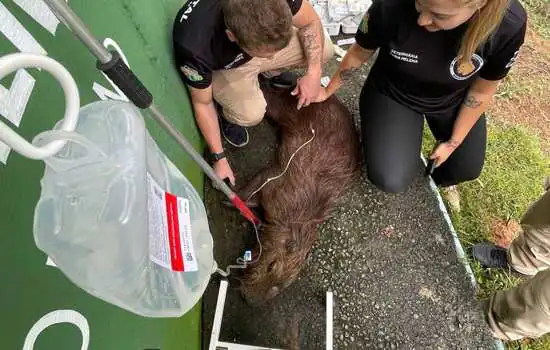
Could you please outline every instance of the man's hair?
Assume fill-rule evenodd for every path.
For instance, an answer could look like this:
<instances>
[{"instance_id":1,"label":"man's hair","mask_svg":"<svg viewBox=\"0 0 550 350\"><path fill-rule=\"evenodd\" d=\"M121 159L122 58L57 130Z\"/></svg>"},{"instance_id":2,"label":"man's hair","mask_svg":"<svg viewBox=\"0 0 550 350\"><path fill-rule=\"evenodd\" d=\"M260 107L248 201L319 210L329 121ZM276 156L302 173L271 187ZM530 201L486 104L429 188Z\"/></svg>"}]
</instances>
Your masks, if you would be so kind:
<instances>
[{"instance_id":1,"label":"man's hair","mask_svg":"<svg viewBox=\"0 0 550 350\"><path fill-rule=\"evenodd\" d=\"M226 27L235 35L238 45L245 49L262 49L266 48L276 50L280 50L286 47L290 41L293 33L292 20L292 14L289 6L286 0L223 0L223 11Z\"/></svg>"}]
</instances>

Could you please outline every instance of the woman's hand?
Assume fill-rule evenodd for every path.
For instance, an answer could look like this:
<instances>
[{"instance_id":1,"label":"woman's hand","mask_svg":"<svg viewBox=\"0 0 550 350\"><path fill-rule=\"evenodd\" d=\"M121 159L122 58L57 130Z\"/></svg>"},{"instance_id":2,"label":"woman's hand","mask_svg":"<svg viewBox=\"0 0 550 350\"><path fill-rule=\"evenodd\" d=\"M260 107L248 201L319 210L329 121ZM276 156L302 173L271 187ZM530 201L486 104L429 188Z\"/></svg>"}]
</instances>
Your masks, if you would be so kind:
<instances>
[{"instance_id":1,"label":"woman's hand","mask_svg":"<svg viewBox=\"0 0 550 350\"><path fill-rule=\"evenodd\" d=\"M327 88L323 87L321 88L320 88L319 92L316 97L313 98L311 102L314 103L318 103L326 101L330 96L330 95Z\"/></svg>"},{"instance_id":2,"label":"woman's hand","mask_svg":"<svg viewBox=\"0 0 550 350\"><path fill-rule=\"evenodd\" d=\"M438 167L442 165L458 147L460 145L458 142L451 139L449 141L439 144L429 158L435 161L435 166Z\"/></svg>"},{"instance_id":3,"label":"woman's hand","mask_svg":"<svg viewBox=\"0 0 550 350\"><path fill-rule=\"evenodd\" d=\"M319 83L320 75L316 81L318 88L312 96L309 102L313 103L318 102L322 102L328 99L333 94L343 85L345 81L353 76L352 72L356 70L374 54L375 50L368 50L361 47L355 43L348 51L334 74L331 78L329 85L325 88L321 88Z\"/></svg>"}]
</instances>

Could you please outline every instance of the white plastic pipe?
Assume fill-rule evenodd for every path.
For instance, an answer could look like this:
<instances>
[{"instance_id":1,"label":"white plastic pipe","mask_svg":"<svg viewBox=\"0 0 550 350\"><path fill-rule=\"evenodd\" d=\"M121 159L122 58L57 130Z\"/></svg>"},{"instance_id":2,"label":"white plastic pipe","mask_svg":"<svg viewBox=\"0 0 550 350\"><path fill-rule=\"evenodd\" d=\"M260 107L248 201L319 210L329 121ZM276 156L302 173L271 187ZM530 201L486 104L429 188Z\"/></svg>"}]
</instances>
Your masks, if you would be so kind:
<instances>
[{"instance_id":1,"label":"white plastic pipe","mask_svg":"<svg viewBox=\"0 0 550 350\"><path fill-rule=\"evenodd\" d=\"M65 112L63 121L61 125L61 130L71 132L75 130L78 120L78 116L80 105L79 93L76 83L70 73L58 62L46 56L42 55L22 53L15 53L0 57L0 80L9 74L21 68L40 68L50 73L61 84L65 97ZM52 156L65 146L66 141L54 141L44 146L40 147L34 146L0 120L0 141L2 141L16 152L27 158L41 160Z\"/></svg>"},{"instance_id":2,"label":"white plastic pipe","mask_svg":"<svg viewBox=\"0 0 550 350\"><path fill-rule=\"evenodd\" d=\"M209 346L209 350L215 350L217 349L223 317L225 303L228 286L227 280L221 280L220 285L216 307L214 319Z\"/></svg>"},{"instance_id":3,"label":"white plastic pipe","mask_svg":"<svg viewBox=\"0 0 550 350\"><path fill-rule=\"evenodd\" d=\"M326 294L326 350L333 350L333 292L329 290Z\"/></svg>"}]
</instances>

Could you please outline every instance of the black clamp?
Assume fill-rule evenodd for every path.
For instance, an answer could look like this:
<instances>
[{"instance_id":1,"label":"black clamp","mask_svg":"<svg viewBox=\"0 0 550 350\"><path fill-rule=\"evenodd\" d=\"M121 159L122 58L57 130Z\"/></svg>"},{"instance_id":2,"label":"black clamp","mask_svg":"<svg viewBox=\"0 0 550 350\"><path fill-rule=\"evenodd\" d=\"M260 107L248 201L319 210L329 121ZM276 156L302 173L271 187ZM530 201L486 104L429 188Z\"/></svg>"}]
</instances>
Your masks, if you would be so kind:
<instances>
[{"instance_id":1,"label":"black clamp","mask_svg":"<svg viewBox=\"0 0 550 350\"><path fill-rule=\"evenodd\" d=\"M153 99L152 95L122 59L119 53L115 51L111 51L112 58L110 62L102 63L98 61L97 68L104 72L136 106L142 109L148 108L152 105Z\"/></svg>"}]
</instances>

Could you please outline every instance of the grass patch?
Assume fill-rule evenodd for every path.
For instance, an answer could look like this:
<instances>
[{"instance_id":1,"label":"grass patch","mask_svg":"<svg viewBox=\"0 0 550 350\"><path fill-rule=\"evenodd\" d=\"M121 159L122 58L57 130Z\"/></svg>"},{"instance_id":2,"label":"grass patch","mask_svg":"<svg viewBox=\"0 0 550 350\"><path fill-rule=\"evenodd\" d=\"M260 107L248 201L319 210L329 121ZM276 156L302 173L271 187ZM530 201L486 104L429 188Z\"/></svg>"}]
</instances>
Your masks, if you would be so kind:
<instances>
[{"instance_id":1,"label":"grass patch","mask_svg":"<svg viewBox=\"0 0 550 350\"><path fill-rule=\"evenodd\" d=\"M492 220L519 220L528 207L542 194L544 177L550 173L550 161L541 150L540 140L525 128L494 121L489 118L488 129L488 141L486 161L483 173L478 180L457 186L461 196L461 213L451 213L453 223L466 250L474 244L492 239L490 233ZM505 271L482 269L474 260L470 262L480 288L479 297L484 300L496 291L510 289L521 281ZM520 349L529 350L550 349L550 336L536 341L513 342L506 345L511 349ZM427 126L425 129L423 151L425 155L429 155L434 146L434 140Z\"/></svg>"},{"instance_id":2,"label":"grass patch","mask_svg":"<svg viewBox=\"0 0 550 350\"><path fill-rule=\"evenodd\" d=\"M490 219L495 218L506 220L519 220L521 216L526 210L541 194L544 177L548 174L548 161L541 151L540 141L523 127L501 124L489 123L489 127L486 164L483 172L478 180L459 186L459 190L464 202L463 207L463 212L455 217L455 223L465 243L471 245L483 240L489 239Z\"/></svg>"},{"instance_id":3,"label":"grass patch","mask_svg":"<svg viewBox=\"0 0 550 350\"><path fill-rule=\"evenodd\" d=\"M528 13L528 28L525 41L516 64L509 75L503 79L495 96L495 100L489 110L496 118L517 125L523 125L531 128L531 133L536 133L543 142L543 150L550 155L550 128L548 120L548 112L550 108L550 96L548 92L550 85L550 69L548 65L550 58L550 0L520 0Z\"/></svg>"},{"instance_id":4,"label":"grass patch","mask_svg":"<svg viewBox=\"0 0 550 350\"><path fill-rule=\"evenodd\" d=\"M531 25L537 32L542 37L546 39L550 39L550 0L520 0L527 12L529 17L529 21Z\"/></svg>"},{"instance_id":5,"label":"grass patch","mask_svg":"<svg viewBox=\"0 0 550 350\"><path fill-rule=\"evenodd\" d=\"M506 344L507 348L511 350L546 350L550 349L550 337L546 336L542 338L537 340L528 340L512 342Z\"/></svg>"},{"instance_id":6,"label":"grass patch","mask_svg":"<svg viewBox=\"0 0 550 350\"><path fill-rule=\"evenodd\" d=\"M540 79L540 77L534 76L524 77L520 80L514 76L515 71L511 72L513 73L504 78L499 86L498 91L495 96L496 99L504 99L511 100L515 98L521 98L521 96L532 94L539 88L542 88L537 85L537 79Z\"/></svg>"}]
</instances>

